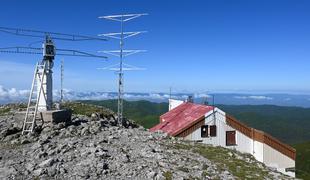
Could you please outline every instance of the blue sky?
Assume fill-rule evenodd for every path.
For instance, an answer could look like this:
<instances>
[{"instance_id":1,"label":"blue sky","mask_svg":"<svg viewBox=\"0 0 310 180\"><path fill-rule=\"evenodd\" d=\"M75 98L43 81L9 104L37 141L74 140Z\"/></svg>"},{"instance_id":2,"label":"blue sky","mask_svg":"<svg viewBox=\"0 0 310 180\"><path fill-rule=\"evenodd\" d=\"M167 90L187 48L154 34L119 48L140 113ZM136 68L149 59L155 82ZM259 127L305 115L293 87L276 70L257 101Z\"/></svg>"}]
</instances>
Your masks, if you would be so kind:
<instances>
[{"instance_id":1,"label":"blue sky","mask_svg":"<svg viewBox=\"0 0 310 180\"><path fill-rule=\"evenodd\" d=\"M310 43L310 1L302 0L271 0L233 1L229 0L207 1L132 1L67 0L41 1L29 0L25 1L13 0L2 0L0 10L0 26L25 28L76 34L96 35L102 33L119 31L119 23L98 19L98 16L125 13L149 13L149 15L132 21L125 26L126 31L146 30L148 33L129 39L125 43L125 48L132 49L145 49L149 51L125 58L126 63L146 68L146 71L129 72L125 73L125 90L131 92L166 92L171 87L178 92L191 92L206 91L217 92L224 91L305 92L310 92ZM59 89L59 73L60 59L65 58L65 88L79 91L116 91L117 85L116 80L117 76L113 72L96 70L96 68L108 66L118 62L117 58L112 57L105 61L96 59L65 57L58 56L55 61L54 76L54 88ZM17 54L0 54L0 85L7 88L30 89L31 80L34 66L41 56ZM56 46L62 48L77 49L95 53L99 50L112 50L117 49L119 44L115 39L107 42L66 42L56 41ZM0 47L19 45L25 45L40 40L35 38L24 38L0 33ZM42 46L38 43L32 46Z\"/></svg>"}]
</instances>

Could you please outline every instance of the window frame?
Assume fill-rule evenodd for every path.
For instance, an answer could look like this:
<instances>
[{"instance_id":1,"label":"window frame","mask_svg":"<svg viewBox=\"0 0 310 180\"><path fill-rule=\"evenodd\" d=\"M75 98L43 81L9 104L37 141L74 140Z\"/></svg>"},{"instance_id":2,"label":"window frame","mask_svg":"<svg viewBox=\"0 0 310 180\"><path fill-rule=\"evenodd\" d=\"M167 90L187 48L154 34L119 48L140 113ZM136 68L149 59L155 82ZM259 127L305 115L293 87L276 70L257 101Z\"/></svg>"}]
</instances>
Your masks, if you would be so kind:
<instances>
[{"instance_id":1,"label":"window frame","mask_svg":"<svg viewBox=\"0 0 310 180\"><path fill-rule=\"evenodd\" d=\"M216 137L217 135L217 126L215 125L210 125L209 127L210 131L209 136L212 137ZM214 132L210 129L213 129L214 127L214 130L215 134L211 133Z\"/></svg>"},{"instance_id":2,"label":"window frame","mask_svg":"<svg viewBox=\"0 0 310 180\"><path fill-rule=\"evenodd\" d=\"M205 138L209 137L208 128L209 130L209 125L202 125L200 129L201 131L200 130L201 133L200 134L201 138ZM203 137L203 128L206 128L205 134Z\"/></svg>"}]
</instances>

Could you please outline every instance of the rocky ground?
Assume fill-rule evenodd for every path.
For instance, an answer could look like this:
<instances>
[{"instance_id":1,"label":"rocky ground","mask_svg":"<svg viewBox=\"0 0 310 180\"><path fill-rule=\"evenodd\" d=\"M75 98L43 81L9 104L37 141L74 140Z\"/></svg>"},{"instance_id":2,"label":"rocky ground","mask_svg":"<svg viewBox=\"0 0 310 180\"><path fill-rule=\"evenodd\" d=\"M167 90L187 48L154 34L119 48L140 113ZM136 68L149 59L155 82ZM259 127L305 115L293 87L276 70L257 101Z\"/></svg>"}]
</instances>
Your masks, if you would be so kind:
<instances>
[{"instance_id":1,"label":"rocky ground","mask_svg":"<svg viewBox=\"0 0 310 180\"><path fill-rule=\"evenodd\" d=\"M271 169L256 161L252 156L243 154L233 151L218 147L214 147L186 141L168 136L162 133L151 133L141 127L135 125L128 121L126 128L117 126L113 116L96 116L90 117L83 115L73 115L72 122L56 124L46 124L34 134L30 135L22 136L21 131L23 114L8 111L0 116L0 179L289 179L289 177L283 175Z\"/></svg>"}]
</instances>

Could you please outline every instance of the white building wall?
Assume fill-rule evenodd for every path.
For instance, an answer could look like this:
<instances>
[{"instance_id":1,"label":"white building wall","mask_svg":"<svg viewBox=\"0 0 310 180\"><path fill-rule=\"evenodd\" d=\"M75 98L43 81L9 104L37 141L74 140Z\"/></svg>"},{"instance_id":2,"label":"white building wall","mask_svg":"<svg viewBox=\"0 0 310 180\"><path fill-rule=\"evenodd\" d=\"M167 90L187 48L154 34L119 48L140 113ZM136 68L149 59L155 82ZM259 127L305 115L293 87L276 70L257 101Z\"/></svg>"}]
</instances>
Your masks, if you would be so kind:
<instances>
[{"instance_id":1,"label":"white building wall","mask_svg":"<svg viewBox=\"0 0 310 180\"><path fill-rule=\"evenodd\" d=\"M221 112L217 111L220 112L215 114L217 114L216 119L217 135L216 137L211 137L214 139L218 138L218 140L214 140L218 142L217 145L231 149L234 149L244 153L248 153L252 154L253 150L253 144L252 139L248 137L236 130L230 126L226 124L226 114L223 112ZM236 131L236 145L234 146L226 146L226 131ZM204 142L208 143L211 141L207 140L210 138L205 138ZM209 125L213 125L211 122Z\"/></svg>"},{"instance_id":2,"label":"white building wall","mask_svg":"<svg viewBox=\"0 0 310 180\"><path fill-rule=\"evenodd\" d=\"M215 119L212 111L207 113L206 115L205 124L208 125L216 125L217 131L217 133L215 137L211 137L201 138L201 129L199 128L185 138L185 139L192 140L199 140L206 144L211 144L215 146L220 146L225 147L231 149L235 149L239 151L244 153L248 153L252 154L253 152L253 143L252 139L246 136L238 131L236 131L236 139L237 145L235 146L226 146L226 131L232 131L236 130L226 124L226 116L225 112L221 111L220 109L216 108L215 111Z\"/></svg>"},{"instance_id":3,"label":"white building wall","mask_svg":"<svg viewBox=\"0 0 310 180\"><path fill-rule=\"evenodd\" d=\"M225 120L225 115L224 111L223 114L217 113L215 113L215 118L214 117L213 111L209 111L205 116L206 117L205 122L206 125L216 125L217 127L217 136L215 137L201 138L201 129L199 128L185 138L185 139L192 140L201 140L206 144L212 144L215 146L223 146L224 143L225 145L225 140L222 139L226 137L223 137L222 132L220 132L225 126L222 121ZM215 112L217 111L221 111L219 109L215 109Z\"/></svg>"},{"instance_id":4,"label":"white building wall","mask_svg":"<svg viewBox=\"0 0 310 180\"><path fill-rule=\"evenodd\" d=\"M253 155L258 161L262 162L268 166L271 167L277 168L277 170L285 174L290 176L295 177L295 173L291 172L285 172L285 168L295 167L295 161L290 158L267 145L261 142L255 141L237 130L233 129L233 128L226 124L226 117L225 112L221 111L222 110L215 108L215 119L212 111L206 114L205 125L216 125L217 131L216 137L211 137L201 138L201 129L199 128L189 135L184 138L190 140L201 141L206 144L211 144L215 146L220 146L231 149L234 149L244 153L248 153ZM226 146L226 131L233 131L236 130L236 144L238 145L232 146Z\"/></svg>"},{"instance_id":5,"label":"white building wall","mask_svg":"<svg viewBox=\"0 0 310 180\"><path fill-rule=\"evenodd\" d=\"M264 144L264 155L263 160L264 158L264 162L267 166L277 168L277 170L287 175L295 177L295 173L293 172L286 172L285 169L295 167L295 162L294 160L290 158L266 144Z\"/></svg>"},{"instance_id":6,"label":"white building wall","mask_svg":"<svg viewBox=\"0 0 310 180\"><path fill-rule=\"evenodd\" d=\"M253 155L258 161L263 162L264 154L263 155L264 151L263 153L264 149L262 148L264 148L264 144L258 141L253 141L254 145L253 149L254 147Z\"/></svg>"},{"instance_id":7,"label":"white building wall","mask_svg":"<svg viewBox=\"0 0 310 180\"><path fill-rule=\"evenodd\" d=\"M52 89L52 72L51 70L47 70L44 76L43 81L42 88L38 104L38 109L39 111L43 111L50 110L52 107L53 98ZM40 69L40 76L36 76L37 86L37 92L39 93L41 86L41 77L43 73L43 69ZM48 66L47 64L46 66Z\"/></svg>"},{"instance_id":8,"label":"white building wall","mask_svg":"<svg viewBox=\"0 0 310 180\"><path fill-rule=\"evenodd\" d=\"M253 140L247 136L242 133L238 131L236 131L236 139L237 145L235 146L226 146L226 147L235 149L243 153L246 153L253 154Z\"/></svg>"},{"instance_id":9,"label":"white building wall","mask_svg":"<svg viewBox=\"0 0 310 180\"><path fill-rule=\"evenodd\" d=\"M169 99L169 111L182 104L183 103L185 102L181 100Z\"/></svg>"}]
</instances>

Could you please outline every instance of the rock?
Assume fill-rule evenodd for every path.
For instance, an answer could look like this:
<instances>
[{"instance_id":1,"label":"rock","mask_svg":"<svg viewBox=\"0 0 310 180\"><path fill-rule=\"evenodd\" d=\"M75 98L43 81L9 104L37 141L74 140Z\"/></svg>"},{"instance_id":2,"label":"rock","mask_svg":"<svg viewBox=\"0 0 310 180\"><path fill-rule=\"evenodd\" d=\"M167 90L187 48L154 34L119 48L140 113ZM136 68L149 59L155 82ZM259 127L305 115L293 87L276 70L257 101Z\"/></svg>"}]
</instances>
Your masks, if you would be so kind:
<instances>
[{"instance_id":1,"label":"rock","mask_svg":"<svg viewBox=\"0 0 310 180\"><path fill-rule=\"evenodd\" d=\"M46 173L46 170L42 168L41 168L34 170L33 173L34 176L39 176Z\"/></svg>"},{"instance_id":2,"label":"rock","mask_svg":"<svg viewBox=\"0 0 310 180\"><path fill-rule=\"evenodd\" d=\"M39 164L39 167L49 167L53 165L55 161L53 160L55 159L52 158L48 159L44 161Z\"/></svg>"},{"instance_id":3,"label":"rock","mask_svg":"<svg viewBox=\"0 0 310 180\"><path fill-rule=\"evenodd\" d=\"M20 140L19 139L15 139L11 141L11 145L15 145L20 144Z\"/></svg>"},{"instance_id":4,"label":"rock","mask_svg":"<svg viewBox=\"0 0 310 180\"><path fill-rule=\"evenodd\" d=\"M147 172L147 177L148 179L152 179L156 176L156 172L152 171L151 170L148 174Z\"/></svg>"},{"instance_id":5,"label":"rock","mask_svg":"<svg viewBox=\"0 0 310 180\"><path fill-rule=\"evenodd\" d=\"M21 144L26 144L30 143L30 141L26 139L23 139L21 142Z\"/></svg>"},{"instance_id":6,"label":"rock","mask_svg":"<svg viewBox=\"0 0 310 180\"><path fill-rule=\"evenodd\" d=\"M54 129L59 130L65 128L66 124L65 122L61 122L57 124L54 126Z\"/></svg>"},{"instance_id":7,"label":"rock","mask_svg":"<svg viewBox=\"0 0 310 180\"><path fill-rule=\"evenodd\" d=\"M32 171L33 171L35 167L35 163L33 162L29 162L31 163L27 163L25 166L26 169L31 172Z\"/></svg>"},{"instance_id":8,"label":"rock","mask_svg":"<svg viewBox=\"0 0 310 180\"><path fill-rule=\"evenodd\" d=\"M17 127L11 127L9 128L8 128L4 130L1 132L1 136L5 137L11 135L15 134L21 131L21 129Z\"/></svg>"},{"instance_id":9,"label":"rock","mask_svg":"<svg viewBox=\"0 0 310 180\"><path fill-rule=\"evenodd\" d=\"M55 166L54 166L47 168L47 172L50 177L54 177L56 175L57 171Z\"/></svg>"},{"instance_id":10,"label":"rock","mask_svg":"<svg viewBox=\"0 0 310 180\"><path fill-rule=\"evenodd\" d=\"M91 116L91 120L94 121L98 121L100 117L101 116L97 113L92 113Z\"/></svg>"},{"instance_id":11,"label":"rock","mask_svg":"<svg viewBox=\"0 0 310 180\"><path fill-rule=\"evenodd\" d=\"M88 127L84 127L81 131L81 135L85 135L89 134L89 130Z\"/></svg>"},{"instance_id":12,"label":"rock","mask_svg":"<svg viewBox=\"0 0 310 180\"><path fill-rule=\"evenodd\" d=\"M10 177L15 177L13 176L17 175L17 172L14 168L10 167L0 167L0 179L11 179ZM15 178L11 178L13 179Z\"/></svg>"}]
</instances>

